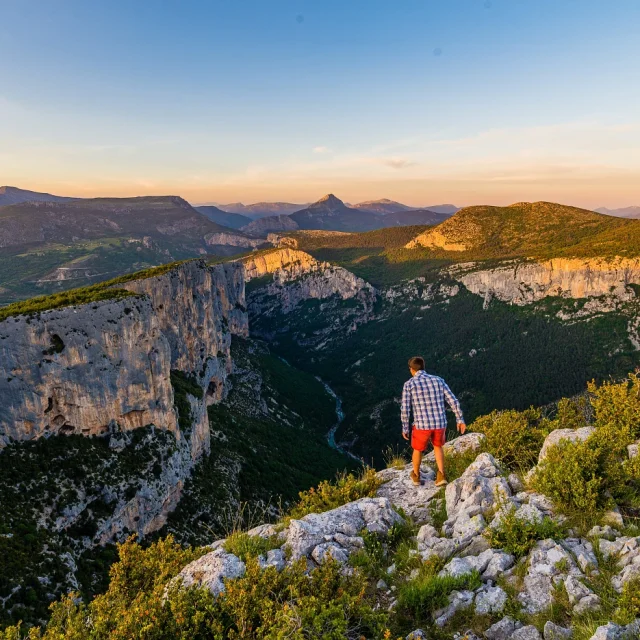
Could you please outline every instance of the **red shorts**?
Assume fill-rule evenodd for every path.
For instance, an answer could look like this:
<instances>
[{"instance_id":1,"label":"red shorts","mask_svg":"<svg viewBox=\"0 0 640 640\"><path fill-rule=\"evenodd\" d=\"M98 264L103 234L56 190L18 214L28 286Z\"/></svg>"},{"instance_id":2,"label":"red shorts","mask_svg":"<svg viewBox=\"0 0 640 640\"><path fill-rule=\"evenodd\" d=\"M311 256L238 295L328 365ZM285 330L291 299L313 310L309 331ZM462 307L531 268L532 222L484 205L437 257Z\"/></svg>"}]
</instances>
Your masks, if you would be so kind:
<instances>
[{"instance_id":1,"label":"red shorts","mask_svg":"<svg viewBox=\"0 0 640 640\"><path fill-rule=\"evenodd\" d=\"M424 430L413 428L411 434L411 447L415 450L422 452L427 448L429 442L432 442L435 447L440 447L445 444L446 436L446 429Z\"/></svg>"}]
</instances>

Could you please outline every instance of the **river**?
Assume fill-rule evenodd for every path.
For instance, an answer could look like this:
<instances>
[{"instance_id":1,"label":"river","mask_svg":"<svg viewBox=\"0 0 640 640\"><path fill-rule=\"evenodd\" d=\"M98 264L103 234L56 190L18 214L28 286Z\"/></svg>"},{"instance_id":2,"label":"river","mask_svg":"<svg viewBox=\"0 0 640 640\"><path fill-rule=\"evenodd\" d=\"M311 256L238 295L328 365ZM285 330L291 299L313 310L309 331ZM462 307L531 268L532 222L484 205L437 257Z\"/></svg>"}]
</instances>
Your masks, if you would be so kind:
<instances>
[{"instance_id":1,"label":"river","mask_svg":"<svg viewBox=\"0 0 640 640\"><path fill-rule=\"evenodd\" d=\"M318 376L314 377L322 384L326 391L333 399L335 403L335 411L337 420L335 424L331 427L327 433L327 441L329 446L333 449L359 462L363 461L345 448L340 446L336 441L335 435L342 422L344 421L345 415L342 406L342 400L328 384ZM281 356L277 356L279 359L290 367L293 366L286 359Z\"/></svg>"}]
</instances>

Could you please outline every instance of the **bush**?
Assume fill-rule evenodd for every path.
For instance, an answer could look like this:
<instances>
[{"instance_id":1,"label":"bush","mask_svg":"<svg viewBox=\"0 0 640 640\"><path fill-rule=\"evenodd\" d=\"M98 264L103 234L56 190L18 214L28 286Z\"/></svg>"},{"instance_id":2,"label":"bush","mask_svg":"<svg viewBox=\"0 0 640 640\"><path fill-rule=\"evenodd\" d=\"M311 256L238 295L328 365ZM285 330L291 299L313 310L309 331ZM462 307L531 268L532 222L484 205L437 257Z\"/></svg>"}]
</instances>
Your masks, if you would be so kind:
<instances>
[{"instance_id":1,"label":"bush","mask_svg":"<svg viewBox=\"0 0 640 640\"><path fill-rule=\"evenodd\" d=\"M431 621L432 615L435 611L447 605L449 595L452 591L468 589L473 590L479 588L482 584L477 572L457 577L447 576L440 577L436 572L441 566L436 562L427 562L423 566L418 577L411 581L405 583L400 587L398 597L398 607L403 609L413 617L417 623Z\"/></svg>"},{"instance_id":2,"label":"bush","mask_svg":"<svg viewBox=\"0 0 640 640\"><path fill-rule=\"evenodd\" d=\"M595 417L595 432L584 442L562 441L548 450L545 460L539 465L532 479L532 484L535 489L549 496L560 509L582 516L595 514L610 505L613 498L623 506L630 501L637 502L637 489L640 479L640 463L627 460L627 446L635 440L640 433L640 381L637 375L631 375L629 380L619 384L607 383L598 388L592 383L588 386Z\"/></svg>"},{"instance_id":3,"label":"bush","mask_svg":"<svg viewBox=\"0 0 640 640\"><path fill-rule=\"evenodd\" d=\"M364 497L373 497L382 483L375 470L371 468L367 468L359 475L340 473L334 482L324 481L320 483L316 489L312 488L299 494L300 500L291 510L289 514L290 518L300 518L310 513L322 513Z\"/></svg>"},{"instance_id":4,"label":"bush","mask_svg":"<svg viewBox=\"0 0 640 640\"><path fill-rule=\"evenodd\" d=\"M486 438L486 448L495 457L511 469L524 470L531 468L535 463L549 429L547 423L541 419L540 411L532 408L521 412L512 410L506 411L495 411L488 415L478 418L471 426L471 430L483 433Z\"/></svg>"},{"instance_id":5,"label":"bush","mask_svg":"<svg viewBox=\"0 0 640 640\"><path fill-rule=\"evenodd\" d=\"M251 536L244 532L235 532L228 537L224 544L225 550L237 556L242 560L246 562L251 557L257 557L279 547L284 543L278 534L265 538L258 536Z\"/></svg>"},{"instance_id":6,"label":"bush","mask_svg":"<svg viewBox=\"0 0 640 640\"><path fill-rule=\"evenodd\" d=\"M616 618L623 624L627 624L633 621L640 616L640 578L635 578L626 582L623 586L622 592L618 601L618 608L616 612Z\"/></svg>"},{"instance_id":7,"label":"bush","mask_svg":"<svg viewBox=\"0 0 640 640\"><path fill-rule=\"evenodd\" d=\"M502 549L518 558L526 556L537 541L551 538L556 539L562 537L563 529L550 518L545 516L540 522L532 522L517 516L515 505L501 505L499 523L486 529L484 534L492 548Z\"/></svg>"},{"instance_id":8,"label":"bush","mask_svg":"<svg viewBox=\"0 0 640 640\"><path fill-rule=\"evenodd\" d=\"M128 552L140 561L136 568L127 560L114 566L114 579L107 593L97 597L90 605L76 604L73 594L52 605L52 618L44 629L33 631L29 638L47 640L85 640L128 640L135 638L162 640L205 638L213 640L269 638L310 638L340 640L344 638L382 637L386 614L374 612L364 598L364 579L359 576L344 576L338 563L328 561L307 575L305 560L287 566L280 574L272 567L262 570L255 559L248 560L244 577L227 581L225 592L216 598L205 588L180 589L177 584L166 592L166 582L186 558L184 552L173 547L157 547L153 555L166 550L173 559L157 558L159 564L150 560L148 551L143 551L136 545L129 545ZM4 640L17 640L19 633L15 627L5 632ZM153 567L163 569L157 573Z\"/></svg>"}]
</instances>

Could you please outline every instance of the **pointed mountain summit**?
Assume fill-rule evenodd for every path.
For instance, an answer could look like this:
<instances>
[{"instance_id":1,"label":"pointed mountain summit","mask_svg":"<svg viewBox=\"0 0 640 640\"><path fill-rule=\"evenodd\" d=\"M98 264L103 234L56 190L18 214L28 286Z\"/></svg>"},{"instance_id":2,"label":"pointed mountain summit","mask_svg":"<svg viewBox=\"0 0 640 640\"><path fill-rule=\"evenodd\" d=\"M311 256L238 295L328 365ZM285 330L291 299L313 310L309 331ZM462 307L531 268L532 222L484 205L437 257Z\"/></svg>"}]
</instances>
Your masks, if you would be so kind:
<instances>
[{"instance_id":1,"label":"pointed mountain summit","mask_svg":"<svg viewBox=\"0 0 640 640\"><path fill-rule=\"evenodd\" d=\"M338 198L332 194L327 194L312 204L307 207L307 209L316 211L319 210L331 213L340 213L351 210Z\"/></svg>"},{"instance_id":2,"label":"pointed mountain summit","mask_svg":"<svg viewBox=\"0 0 640 640\"><path fill-rule=\"evenodd\" d=\"M301 229L315 229L339 231L366 231L375 229L380 227L380 216L370 211L356 209L348 207L338 198L332 194L328 194L306 208L294 213L289 216Z\"/></svg>"}]
</instances>

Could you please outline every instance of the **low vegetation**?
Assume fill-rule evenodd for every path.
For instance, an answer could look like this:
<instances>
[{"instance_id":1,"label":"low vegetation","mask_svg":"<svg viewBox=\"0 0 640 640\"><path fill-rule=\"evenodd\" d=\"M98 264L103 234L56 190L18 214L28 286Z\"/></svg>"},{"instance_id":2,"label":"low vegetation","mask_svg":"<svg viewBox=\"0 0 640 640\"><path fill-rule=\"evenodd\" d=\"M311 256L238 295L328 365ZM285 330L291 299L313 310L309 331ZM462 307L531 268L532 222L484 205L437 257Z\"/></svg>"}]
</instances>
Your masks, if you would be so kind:
<instances>
[{"instance_id":1,"label":"low vegetation","mask_svg":"<svg viewBox=\"0 0 640 640\"><path fill-rule=\"evenodd\" d=\"M634 518L639 507L640 465L636 459L628 460L627 447L640 437L640 378L636 375L631 375L626 383L606 383L599 387L592 383L589 387L594 414L594 431L586 440L574 442L562 441L549 449L544 460L538 467L532 479L532 487L551 498L561 510L582 520L590 519L616 503Z\"/></svg>"},{"instance_id":2,"label":"low vegetation","mask_svg":"<svg viewBox=\"0 0 640 640\"><path fill-rule=\"evenodd\" d=\"M300 492L298 503L288 512L291 518L300 518L310 513L321 513L361 498L374 496L382 482L377 475L375 469L367 468L357 475L344 473L338 475L337 479L333 482L325 481L321 482L317 488L312 488L306 491Z\"/></svg>"},{"instance_id":3,"label":"low vegetation","mask_svg":"<svg viewBox=\"0 0 640 640\"><path fill-rule=\"evenodd\" d=\"M14 303L0 308L0 322L12 316L23 315L29 315L60 308L109 300L117 300L138 295L128 290L117 286L131 281L145 279L161 275L180 265L183 261L179 261L124 275L114 279L92 285L45 296L40 296L23 301Z\"/></svg>"},{"instance_id":4,"label":"low vegetation","mask_svg":"<svg viewBox=\"0 0 640 640\"><path fill-rule=\"evenodd\" d=\"M528 554L538 540L557 539L564 537L565 529L559 525L552 519L545 515L539 522L519 517L515 506L502 504L499 512L499 522L486 529L484 534L491 547L503 550L519 558Z\"/></svg>"}]
</instances>

